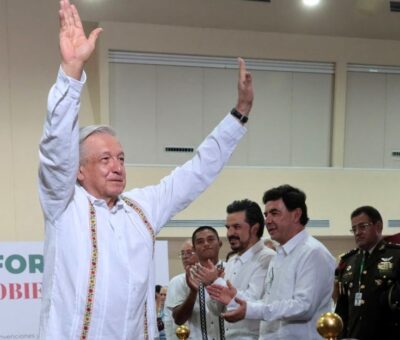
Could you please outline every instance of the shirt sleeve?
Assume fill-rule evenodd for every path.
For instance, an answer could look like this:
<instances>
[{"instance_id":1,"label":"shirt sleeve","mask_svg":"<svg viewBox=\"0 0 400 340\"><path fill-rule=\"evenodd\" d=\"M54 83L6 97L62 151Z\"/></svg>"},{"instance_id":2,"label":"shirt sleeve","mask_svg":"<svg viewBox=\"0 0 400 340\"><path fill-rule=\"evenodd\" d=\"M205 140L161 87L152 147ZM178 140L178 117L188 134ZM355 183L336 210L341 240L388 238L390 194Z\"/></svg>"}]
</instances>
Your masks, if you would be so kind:
<instances>
[{"instance_id":1,"label":"shirt sleeve","mask_svg":"<svg viewBox=\"0 0 400 340\"><path fill-rule=\"evenodd\" d=\"M223 312L224 312L226 308L225 308L224 304L221 303L215 300L214 300L210 297L207 301L207 306L210 312L215 315L218 316ZM225 286L227 286L227 284L224 278L219 277L212 283L215 284Z\"/></svg>"},{"instance_id":2,"label":"shirt sleeve","mask_svg":"<svg viewBox=\"0 0 400 340\"><path fill-rule=\"evenodd\" d=\"M174 307L181 305L185 300L189 293L189 288L186 283L186 280L184 275L180 275L173 278L168 285L168 289L167 296L165 303L165 307L172 311Z\"/></svg>"},{"instance_id":3,"label":"shirt sleeve","mask_svg":"<svg viewBox=\"0 0 400 340\"><path fill-rule=\"evenodd\" d=\"M80 95L87 76L83 73L81 80L76 80L65 75L60 67L56 82L50 90L48 97L47 114L41 139L39 149L39 193L42 206L45 215L47 219L52 220L56 219L65 209L74 192L79 162L79 134L78 115L80 104Z\"/></svg>"},{"instance_id":4,"label":"shirt sleeve","mask_svg":"<svg viewBox=\"0 0 400 340\"><path fill-rule=\"evenodd\" d=\"M209 186L220 172L229 159L239 141L246 132L246 128L235 118L232 115L228 114L206 139L201 144L198 148L193 158L181 166L176 168L171 174L162 179L158 185L148 187L127 192L127 196L137 201L144 209L152 223L153 228L157 232L177 213L185 208Z\"/></svg>"},{"instance_id":5,"label":"shirt sleeve","mask_svg":"<svg viewBox=\"0 0 400 340\"><path fill-rule=\"evenodd\" d=\"M331 300L334 278L335 262L331 255L318 248L310 252L306 257L302 259L297 268L295 287L292 298L275 301L271 303L263 303L259 301L247 303L246 314L246 319L259 319L267 321L286 320L307 321L311 319L323 301L327 303Z\"/></svg>"}]
</instances>

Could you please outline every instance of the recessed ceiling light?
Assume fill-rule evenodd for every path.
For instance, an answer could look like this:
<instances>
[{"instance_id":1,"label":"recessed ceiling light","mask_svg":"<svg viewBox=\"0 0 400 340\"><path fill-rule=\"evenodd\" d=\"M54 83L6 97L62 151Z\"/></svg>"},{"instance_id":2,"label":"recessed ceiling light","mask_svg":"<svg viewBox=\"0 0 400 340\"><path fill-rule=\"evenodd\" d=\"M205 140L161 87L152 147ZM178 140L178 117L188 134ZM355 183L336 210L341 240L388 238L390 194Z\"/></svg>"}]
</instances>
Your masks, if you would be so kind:
<instances>
[{"instance_id":1,"label":"recessed ceiling light","mask_svg":"<svg viewBox=\"0 0 400 340\"><path fill-rule=\"evenodd\" d=\"M303 0L303 4L307 6L317 6L315 5L319 4L320 0Z\"/></svg>"}]
</instances>

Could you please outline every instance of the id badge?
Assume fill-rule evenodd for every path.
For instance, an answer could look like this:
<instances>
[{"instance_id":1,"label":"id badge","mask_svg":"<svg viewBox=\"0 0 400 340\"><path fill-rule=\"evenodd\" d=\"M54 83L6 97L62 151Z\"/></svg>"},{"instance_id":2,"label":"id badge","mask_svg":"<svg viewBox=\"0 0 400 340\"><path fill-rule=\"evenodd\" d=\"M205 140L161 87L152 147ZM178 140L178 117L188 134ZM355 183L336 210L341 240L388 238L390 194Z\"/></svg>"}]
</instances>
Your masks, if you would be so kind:
<instances>
[{"instance_id":1,"label":"id badge","mask_svg":"<svg viewBox=\"0 0 400 340\"><path fill-rule=\"evenodd\" d=\"M361 306L362 302L362 294L361 292L357 292L355 295L354 301L354 305L357 306Z\"/></svg>"}]
</instances>

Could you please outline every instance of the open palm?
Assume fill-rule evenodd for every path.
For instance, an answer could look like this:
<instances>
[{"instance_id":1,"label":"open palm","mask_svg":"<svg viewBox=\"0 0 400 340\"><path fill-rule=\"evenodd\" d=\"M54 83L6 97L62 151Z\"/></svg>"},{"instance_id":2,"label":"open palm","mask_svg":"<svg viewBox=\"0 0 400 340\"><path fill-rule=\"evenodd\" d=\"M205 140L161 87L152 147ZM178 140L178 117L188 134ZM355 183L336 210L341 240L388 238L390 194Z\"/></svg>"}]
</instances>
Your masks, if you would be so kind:
<instances>
[{"instance_id":1,"label":"open palm","mask_svg":"<svg viewBox=\"0 0 400 340\"><path fill-rule=\"evenodd\" d=\"M70 4L68 0L62 0L59 13L60 21L60 47L63 69L68 75L76 77L74 73L78 72L79 77L83 67L84 63L88 60L95 48L95 44L98 36L102 30L101 28L97 28L91 32L88 38L85 35L79 14L75 6Z\"/></svg>"}]
</instances>

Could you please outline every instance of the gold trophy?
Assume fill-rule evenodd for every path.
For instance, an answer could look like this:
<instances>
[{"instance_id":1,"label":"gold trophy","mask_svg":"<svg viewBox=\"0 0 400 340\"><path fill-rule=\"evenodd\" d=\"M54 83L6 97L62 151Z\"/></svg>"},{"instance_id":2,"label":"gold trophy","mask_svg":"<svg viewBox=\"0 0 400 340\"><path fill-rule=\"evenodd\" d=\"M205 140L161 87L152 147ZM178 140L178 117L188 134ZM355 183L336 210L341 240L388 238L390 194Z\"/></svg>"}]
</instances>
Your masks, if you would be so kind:
<instances>
[{"instance_id":1,"label":"gold trophy","mask_svg":"<svg viewBox=\"0 0 400 340\"><path fill-rule=\"evenodd\" d=\"M190 329L185 325L181 325L176 328L176 334L179 340L183 340L188 339L188 338L190 334Z\"/></svg>"},{"instance_id":2,"label":"gold trophy","mask_svg":"<svg viewBox=\"0 0 400 340\"><path fill-rule=\"evenodd\" d=\"M327 340L336 340L338 335L340 334L343 328L343 324L342 320L338 314L330 312L326 312L328 313L325 313L318 319L316 327L319 334L325 338Z\"/></svg>"}]
</instances>

